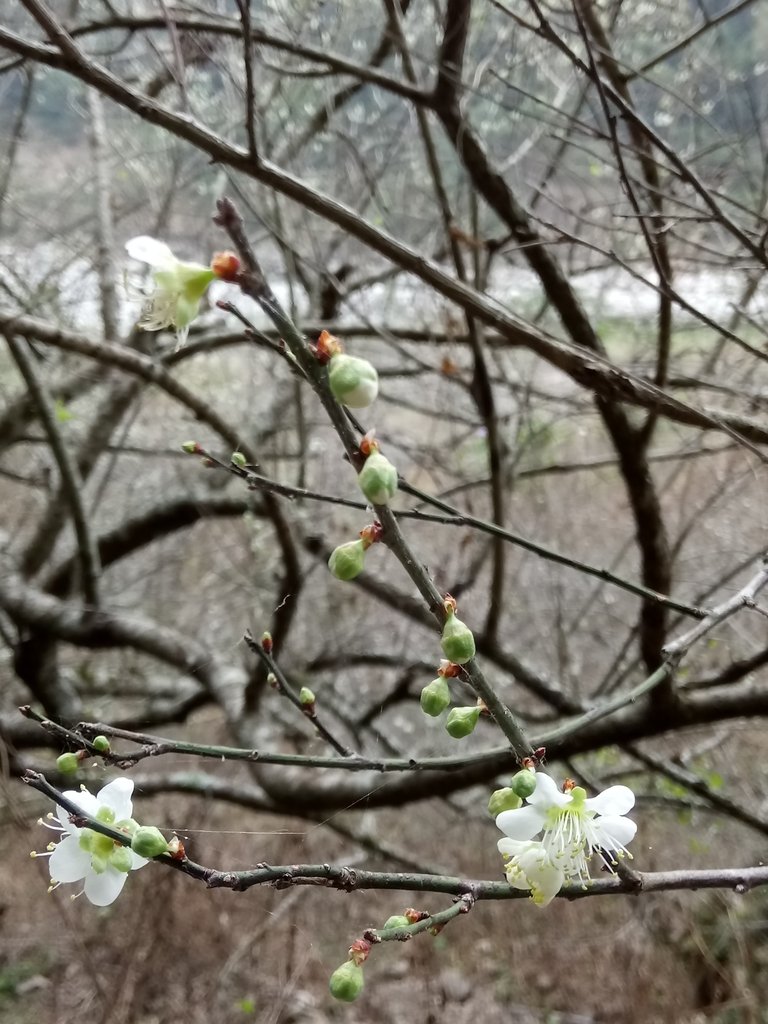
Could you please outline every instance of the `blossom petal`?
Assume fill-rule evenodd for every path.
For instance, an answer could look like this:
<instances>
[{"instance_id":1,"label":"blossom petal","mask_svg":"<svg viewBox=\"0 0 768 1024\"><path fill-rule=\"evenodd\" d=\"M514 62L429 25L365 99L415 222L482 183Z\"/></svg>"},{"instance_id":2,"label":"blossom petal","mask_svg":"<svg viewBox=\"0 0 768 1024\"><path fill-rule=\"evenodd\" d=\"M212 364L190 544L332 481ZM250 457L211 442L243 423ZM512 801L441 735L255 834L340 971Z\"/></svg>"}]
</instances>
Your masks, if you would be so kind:
<instances>
[{"instance_id":1,"label":"blossom petal","mask_svg":"<svg viewBox=\"0 0 768 1024\"><path fill-rule=\"evenodd\" d=\"M562 807L571 803L573 798L567 793L562 792L552 778L544 773L538 771L535 776L536 782L536 787L533 793L527 800L529 804L546 809L553 806Z\"/></svg>"},{"instance_id":2,"label":"blossom petal","mask_svg":"<svg viewBox=\"0 0 768 1024\"><path fill-rule=\"evenodd\" d=\"M609 852L620 851L635 837L637 826L635 822L628 818L619 816L605 815L593 822L593 830L600 845Z\"/></svg>"},{"instance_id":3,"label":"blossom petal","mask_svg":"<svg viewBox=\"0 0 768 1024\"><path fill-rule=\"evenodd\" d=\"M171 269L176 265L177 261L169 247L164 243L149 236L138 236L127 241L125 247L130 257L138 261L143 262L156 269Z\"/></svg>"},{"instance_id":4,"label":"blossom petal","mask_svg":"<svg viewBox=\"0 0 768 1024\"><path fill-rule=\"evenodd\" d=\"M121 892L127 878L127 873L119 871L109 865L103 872L97 873L92 871L87 874L85 881L85 896L94 906L107 906L114 902Z\"/></svg>"},{"instance_id":5,"label":"blossom petal","mask_svg":"<svg viewBox=\"0 0 768 1024\"><path fill-rule=\"evenodd\" d=\"M99 802L96 797L87 790L76 790L74 791L65 791L62 795L75 804L87 815L94 818L98 810ZM56 807L56 814L60 823L67 832L74 832L74 827L70 821L70 812L58 805Z\"/></svg>"},{"instance_id":6,"label":"blossom petal","mask_svg":"<svg viewBox=\"0 0 768 1024\"><path fill-rule=\"evenodd\" d=\"M561 868L555 865L543 849L536 849L537 844L532 844L532 848L517 859L519 866L529 883L534 903L542 908L551 902L563 886L565 876Z\"/></svg>"},{"instance_id":7,"label":"blossom petal","mask_svg":"<svg viewBox=\"0 0 768 1024\"><path fill-rule=\"evenodd\" d=\"M601 815L624 815L634 806L635 796L631 789L622 785L617 785L608 788L593 798L585 800L585 807Z\"/></svg>"},{"instance_id":8,"label":"blossom petal","mask_svg":"<svg viewBox=\"0 0 768 1024\"><path fill-rule=\"evenodd\" d=\"M137 870L143 867L150 862L149 860L142 857L137 854L131 849L132 862L131 869L132 871Z\"/></svg>"},{"instance_id":9,"label":"blossom petal","mask_svg":"<svg viewBox=\"0 0 768 1024\"><path fill-rule=\"evenodd\" d=\"M79 833L74 833L65 837L57 844L48 861L50 876L53 881L64 883L76 882L85 877L89 873L91 864L90 854L79 846Z\"/></svg>"},{"instance_id":10,"label":"blossom petal","mask_svg":"<svg viewBox=\"0 0 768 1024\"><path fill-rule=\"evenodd\" d=\"M131 779L124 777L118 777L100 790L96 798L99 805L109 807L115 814L117 821L132 817L132 796L134 784Z\"/></svg>"},{"instance_id":11,"label":"blossom petal","mask_svg":"<svg viewBox=\"0 0 768 1024\"><path fill-rule=\"evenodd\" d=\"M504 811L496 817L496 826L511 839L519 841L531 840L544 826L546 818L545 813L537 807L530 805L516 809Z\"/></svg>"}]
</instances>

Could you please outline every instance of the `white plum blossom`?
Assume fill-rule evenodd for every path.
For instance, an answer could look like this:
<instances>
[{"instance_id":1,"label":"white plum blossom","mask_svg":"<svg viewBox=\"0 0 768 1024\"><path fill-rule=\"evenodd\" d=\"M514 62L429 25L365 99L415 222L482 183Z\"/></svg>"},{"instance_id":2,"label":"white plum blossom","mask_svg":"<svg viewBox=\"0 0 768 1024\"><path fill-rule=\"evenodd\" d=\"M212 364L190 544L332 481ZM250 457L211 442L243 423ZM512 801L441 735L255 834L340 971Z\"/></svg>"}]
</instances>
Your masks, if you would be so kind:
<instances>
[{"instance_id":1,"label":"white plum blossom","mask_svg":"<svg viewBox=\"0 0 768 1024\"><path fill-rule=\"evenodd\" d=\"M624 815L634 806L635 796L627 786L611 786L593 798L588 798L585 789L571 784L560 790L551 777L539 772L536 776L536 787L523 807L503 812L496 817L496 824L508 837L499 841L498 848L507 861L506 870L509 883L522 888L530 888L535 902L543 906L551 900L564 882L573 879L584 883L590 879L588 860L592 854L598 853L610 869L618 857L629 856L626 846L635 836L637 825ZM540 841L533 841L541 833Z\"/></svg>"},{"instance_id":2,"label":"white plum blossom","mask_svg":"<svg viewBox=\"0 0 768 1024\"><path fill-rule=\"evenodd\" d=\"M87 899L96 906L109 906L120 894L130 871L139 869L149 862L130 849L91 829L73 825L69 812L57 804L56 817L59 823L48 826L63 834L61 840L50 847L49 870L53 888L60 884L84 881L84 892ZM84 814L129 835L139 827L131 818L133 782L125 778L119 778L104 786L96 796L86 790L64 792L63 796L82 809Z\"/></svg>"},{"instance_id":3,"label":"white plum blossom","mask_svg":"<svg viewBox=\"0 0 768 1024\"><path fill-rule=\"evenodd\" d=\"M565 874L562 868L554 864L542 842L529 840L524 842L506 838L498 841L498 847L505 859L505 873L509 884L516 888L530 890L533 901L538 906L545 906L552 901L564 884Z\"/></svg>"},{"instance_id":4,"label":"white plum blossom","mask_svg":"<svg viewBox=\"0 0 768 1024\"><path fill-rule=\"evenodd\" d=\"M148 264L151 268L155 286L151 295L146 297L138 325L143 330L156 331L175 326L179 345L183 344L187 337L189 326L198 314L201 300L208 286L216 275L212 269L201 264L183 262L177 259L166 243L147 236L138 236L126 242L126 250L132 259Z\"/></svg>"}]
</instances>

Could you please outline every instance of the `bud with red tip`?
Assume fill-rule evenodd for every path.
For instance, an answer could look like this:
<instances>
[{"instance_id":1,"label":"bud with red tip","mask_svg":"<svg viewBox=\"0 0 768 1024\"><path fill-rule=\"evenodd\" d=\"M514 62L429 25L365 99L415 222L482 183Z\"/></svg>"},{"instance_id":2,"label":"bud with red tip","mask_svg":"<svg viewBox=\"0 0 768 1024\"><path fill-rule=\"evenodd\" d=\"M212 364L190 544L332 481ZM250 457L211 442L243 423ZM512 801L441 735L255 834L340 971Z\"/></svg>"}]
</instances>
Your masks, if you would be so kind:
<instances>
[{"instance_id":1,"label":"bud with red tip","mask_svg":"<svg viewBox=\"0 0 768 1024\"><path fill-rule=\"evenodd\" d=\"M222 280L230 282L236 282L240 271L240 262L237 256L231 251L225 251L214 254L210 266L214 276Z\"/></svg>"}]
</instances>

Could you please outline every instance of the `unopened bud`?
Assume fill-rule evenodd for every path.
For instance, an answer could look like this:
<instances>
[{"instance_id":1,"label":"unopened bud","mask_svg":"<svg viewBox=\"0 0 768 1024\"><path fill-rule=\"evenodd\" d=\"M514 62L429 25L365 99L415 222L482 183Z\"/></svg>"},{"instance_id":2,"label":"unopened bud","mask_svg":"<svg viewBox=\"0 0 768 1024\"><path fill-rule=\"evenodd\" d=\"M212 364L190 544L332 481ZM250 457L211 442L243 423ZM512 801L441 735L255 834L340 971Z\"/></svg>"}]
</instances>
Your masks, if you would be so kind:
<instances>
[{"instance_id":1,"label":"unopened bud","mask_svg":"<svg viewBox=\"0 0 768 1024\"><path fill-rule=\"evenodd\" d=\"M315 696L312 690L307 687L302 687L299 694L299 700L302 705L306 707L315 704Z\"/></svg>"},{"instance_id":2,"label":"unopened bud","mask_svg":"<svg viewBox=\"0 0 768 1024\"><path fill-rule=\"evenodd\" d=\"M395 466L384 456L375 447L368 456L362 469L358 475L358 483L365 497L374 505L389 505L397 490L398 482L398 475Z\"/></svg>"},{"instance_id":3,"label":"unopened bud","mask_svg":"<svg viewBox=\"0 0 768 1024\"><path fill-rule=\"evenodd\" d=\"M215 253L210 265L213 273L219 279L231 282L235 280L240 270L240 262L237 256L228 250L223 252Z\"/></svg>"},{"instance_id":4,"label":"unopened bud","mask_svg":"<svg viewBox=\"0 0 768 1024\"><path fill-rule=\"evenodd\" d=\"M521 797L510 787L504 787L493 792L490 797L488 803L488 812L494 818L504 811L518 809L522 803Z\"/></svg>"},{"instance_id":5,"label":"unopened bud","mask_svg":"<svg viewBox=\"0 0 768 1024\"><path fill-rule=\"evenodd\" d=\"M329 381L331 390L338 401L350 408L364 408L371 404L378 396L378 375L372 364L366 360L341 353L331 357L329 368Z\"/></svg>"},{"instance_id":6,"label":"unopened bud","mask_svg":"<svg viewBox=\"0 0 768 1024\"><path fill-rule=\"evenodd\" d=\"M74 752L66 752L58 757L56 763L57 770L63 774L73 774L77 772L81 758Z\"/></svg>"},{"instance_id":7,"label":"unopened bud","mask_svg":"<svg viewBox=\"0 0 768 1024\"><path fill-rule=\"evenodd\" d=\"M516 774L510 781L510 786L520 797L524 799L532 795L536 787L536 773L526 768Z\"/></svg>"},{"instance_id":8,"label":"unopened bud","mask_svg":"<svg viewBox=\"0 0 768 1024\"><path fill-rule=\"evenodd\" d=\"M348 581L357 577L364 570L365 554L365 543L359 539L341 545L334 549L329 558L328 565L330 572L338 579Z\"/></svg>"},{"instance_id":9,"label":"unopened bud","mask_svg":"<svg viewBox=\"0 0 768 1024\"><path fill-rule=\"evenodd\" d=\"M442 650L446 657L452 662L463 665L474 657L476 648L473 634L466 624L457 617L454 611L448 609L446 619L443 629L441 641Z\"/></svg>"},{"instance_id":10,"label":"unopened bud","mask_svg":"<svg viewBox=\"0 0 768 1024\"><path fill-rule=\"evenodd\" d=\"M446 680L442 675L421 689L420 704L423 711L431 717L438 717L451 703L450 689Z\"/></svg>"},{"instance_id":11,"label":"unopened bud","mask_svg":"<svg viewBox=\"0 0 768 1024\"><path fill-rule=\"evenodd\" d=\"M158 856L168 851L169 845L159 829L153 826L140 826L131 838L131 848L139 856L150 859Z\"/></svg>"},{"instance_id":12,"label":"unopened bud","mask_svg":"<svg viewBox=\"0 0 768 1024\"><path fill-rule=\"evenodd\" d=\"M100 734L93 738L91 742L94 749L100 753L108 753L111 748L109 739L105 736Z\"/></svg>"},{"instance_id":13,"label":"unopened bud","mask_svg":"<svg viewBox=\"0 0 768 1024\"><path fill-rule=\"evenodd\" d=\"M273 639L271 633L265 631L262 635L261 642L261 646L265 653L271 654L273 649Z\"/></svg>"},{"instance_id":14,"label":"unopened bud","mask_svg":"<svg viewBox=\"0 0 768 1024\"><path fill-rule=\"evenodd\" d=\"M463 738L471 734L475 730L480 713L480 709L476 707L457 707L450 711L445 723L446 730L451 737L457 739Z\"/></svg>"},{"instance_id":15,"label":"unopened bud","mask_svg":"<svg viewBox=\"0 0 768 1024\"><path fill-rule=\"evenodd\" d=\"M246 466L247 462L245 455L241 451L236 451L231 454L230 459L231 463L237 467L242 469Z\"/></svg>"},{"instance_id":16,"label":"unopened bud","mask_svg":"<svg viewBox=\"0 0 768 1024\"><path fill-rule=\"evenodd\" d=\"M410 923L407 917L403 915L393 915L387 919L387 920L379 931L383 930L408 927Z\"/></svg>"},{"instance_id":17,"label":"unopened bud","mask_svg":"<svg viewBox=\"0 0 768 1024\"><path fill-rule=\"evenodd\" d=\"M194 441L185 441L181 446L183 451L189 454L199 454L201 450L198 442Z\"/></svg>"},{"instance_id":18,"label":"unopened bud","mask_svg":"<svg viewBox=\"0 0 768 1024\"><path fill-rule=\"evenodd\" d=\"M112 867L121 872L127 873L131 871L133 867L133 860L130 849L124 846L116 846L109 857L109 863Z\"/></svg>"},{"instance_id":19,"label":"unopened bud","mask_svg":"<svg viewBox=\"0 0 768 1024\"><path fill-rule=\"evenodd\" d=\"M332 996L339 1001L352 1002L360 995L364 986L364 977L362 967L353 961L349 960L336 969L329 980L329 989Z\"/></svg>"}]
</instances>

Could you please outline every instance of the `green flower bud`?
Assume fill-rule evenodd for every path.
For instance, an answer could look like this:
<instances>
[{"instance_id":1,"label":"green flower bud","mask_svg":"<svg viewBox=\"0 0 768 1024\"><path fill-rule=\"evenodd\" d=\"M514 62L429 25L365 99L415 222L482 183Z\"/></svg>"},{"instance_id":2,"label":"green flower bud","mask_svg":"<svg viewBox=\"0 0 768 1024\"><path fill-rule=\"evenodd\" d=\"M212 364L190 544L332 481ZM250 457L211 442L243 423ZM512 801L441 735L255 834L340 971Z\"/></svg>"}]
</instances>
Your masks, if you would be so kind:
<instances>
[{"instance_id":1,"label":"green flower bud","mask_svg":"<svg viewBox=\"0 0 768 1024\"><path fill-rule=\"evenodd\" d=\"M73 774L77 772L80 764L80 759L77 753L73 752L68 752L61 755L57 758L56 765L57 770L64 774Z\"/></svg>"},{"instance_id":2,"label":"green flower bud","mask_svg":"<svg viewBox=\"0 0 768 1024\"><path fill-rule=\"evenodd\" d=\"M369 405L376 399L378 392L378 375L372 364L366 360L341 353L331 357L329 368L329 381L332 392L338 401L351 408L363 408Z\"/></svg>"},{"instance_id":3,"label":"green flower bud","mask_svg":"<svg viewBox=\"0 0 768 1024\"><path fill-rule=\"evenodd\" d=\"M520 797L524 799L532 795L536 787L536 777L534 772L526 768L517 773L510 781L510 786Z\"/></svg>"},{"instance_id":4,"label":"green flower bud","mask_svg":"<svg viewBox=\"0 0 768 1024\"><path fill-rule=\"evenodd\" d=\"M316 699L312 690L307 687L302 687L299 694L299 700L302 705L307 706L314 704Z\"/></svg>"},{"instance_id":5,"label":"green flower bud","mask_svg":"<svg viewBox=\"0 0 768 1024\"><path fill-rule=\"evenodd\" d=\"M376 449L367 458L362 470L358 476L358 483L365 497L374 505L388 505L397 490L398 476L397 471L393 464Z\"/></svg>"},{"instance_id":6,"label":"green flower bud","mask_svg":"<svg viewBox=\"0 0 768 1024\"><path fill-rule=\"evenodd\" d=\"M450 736L456 739L464 738L472 733L476 726L480 713L480 708L476 707L460 707L454 708L450 711L445 723L445 727Z\"/></svg>"},{"instance_id":7,"label":"green flower bud","mask_svg":"<svg viewBox=\"0 0 768 1024\"><path fill-rule=\"evenodd\" d=\"M328 562L330 573L340 580L351 580L355 578L363 571L365 558L365 548L361 539L339 545L332 553Z\"/></svg>"},{"instance_id":8,"label":"green flower bud","mask_svg":"<svg viewBox=\"0 0 768 1024\"><path fill-rule=\"evenodd\" d=\"M360 994L364 985L364 979L362 967L349 960L336 969L329 980L329 988L332 996L336 999L347 1002L353 1002Z\"/></svg>"},{"instance_id":9,"label":"green flower bud","mask_svg":"<svg viewBox=\"0 0 768 1024\"><path fill-rule=\"evenodd\" d=\"M457 664L464 664L474 657L476 651L474 637L470 629L452 611L448 611L442 634L441 644L444 655L448 660Z\"/></svg>"},{"instance_id":10,"label":"green flower bud","mask_svg":"<svg viewBox=\"0 0 768 1024\"><path fill-rule=\"evenodd\" d=\"M182 444L181 447L183 451L189 454L197 454L199 449L198 442L194 441L187 441Z\"/></svg>"},{"instance_id":11,"label":"green flower bud","mask_svg":"<svg viewBox=\"0 0 768 1024\"><path fill-rule=\"evenodd\" d=\"M133 835L131 839L131 848L138 855L145 858L152 858L167 852L169 845L159 830L153 826L140 826Z\"/></svg>"},{"instance_id":12,"label":"green flower bud","mask_svg":"<svg viewBox=\"0 0 768 1024\"><path fill-rule=\"evenodd\" d=\"M126 873L130 872L133 866L133 859L130 849L125 846L116 846L110 855L109 860L110 865L117 870Z\"/></svg>"},{"instance_id":13,"label":"green flower bud","mask_svg":"<svg viewBox=\"0 0 768 1024\"><path fill-rule=\"evenodd\" d=\"M450 690L446 679L440 676L424 687L421 692L420 703L422 709L428 716L437 717L450 705L451 699Z\"/></svg>"},{"instance_id":14,"label":"green flower bud","mask_svg":"<svg viewBox=\"0 0 768 1024\"><path fill-rule=\"evenodd\" d=\"M380 930L399 928L403 928L409 926L410 923L407 917L400 915L394 915L389 917Z\"/></svg>"},{"instance_id":15,"label":"green flower bud","mask_svg":"<svg viewBox=\"0 0 768 1024\"><path fill-rule=\"evenodd\" d=\"M509 787L505 787L494 791L488 801L488 810L490 815L494 818L504 811L517 809L522 805L522 800L513 789Z\"/></svg>"},{"instance_id":16,"label":"green flower bud","mask_svg":"<svg viewBox=\"0 0 768 1024\"><path fill-rule=\"evenodd\" d=\"M247 462L245 455L241 451L236 451L231 454L230 459L231 463L239 468L243 468L246 466Z\"/></svg>"},{"instance_id":17,"label":"green flower bud","mask_svg":"<svg viewBox=\"0 0 768 1024\"><path fill-rule=\"evenodd\" d=\"M117 831L121 831L126 833L132 837L137 832L140 827L137 821L131 818L126 819L121 819L120 821L116 822L114 826Z\"/></svg>"},{"instance_id":18,"label":"green flower bud","mask_svg":"<svg viewBox=\"0 0 768 1024\"><path fill-rule=\"evenodd\" d=\"M99 753L108 753L111 748L109 739L103 735L98 735L91 741L93 746Z\"/></svg>"}]
</instances>

